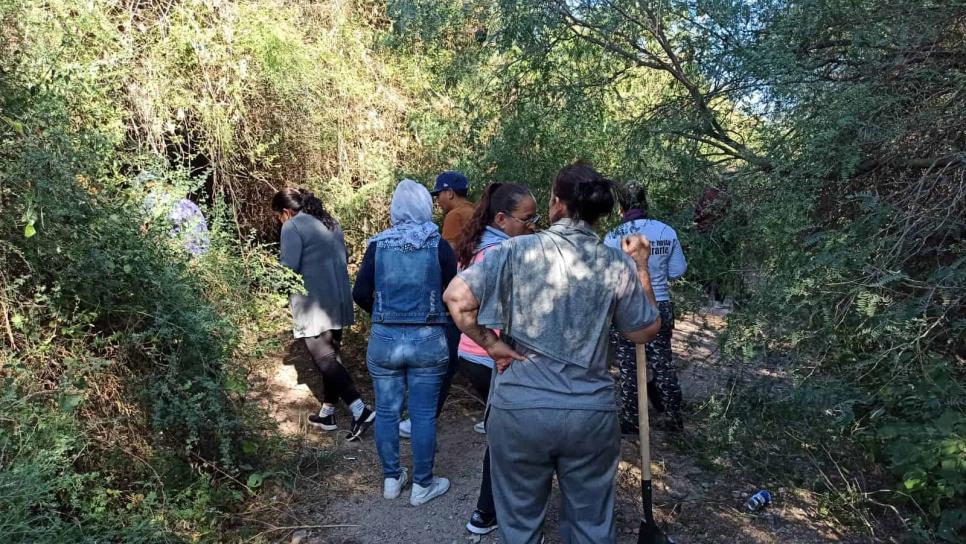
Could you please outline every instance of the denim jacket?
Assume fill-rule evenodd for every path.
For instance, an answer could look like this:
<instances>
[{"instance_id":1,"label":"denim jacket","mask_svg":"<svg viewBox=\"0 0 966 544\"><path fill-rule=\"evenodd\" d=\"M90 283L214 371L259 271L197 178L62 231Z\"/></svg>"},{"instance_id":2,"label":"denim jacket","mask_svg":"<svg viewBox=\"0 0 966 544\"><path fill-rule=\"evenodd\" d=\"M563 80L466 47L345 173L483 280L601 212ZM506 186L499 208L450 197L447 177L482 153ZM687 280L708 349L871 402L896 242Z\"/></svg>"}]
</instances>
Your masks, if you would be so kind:
<instances>
[{"instance_id":1,"label":"denim jacket","mask_svg":"<svg viewBox=\"0 0 966 544\"><path fill-rule=\"evenodd\" d=\"M400 247L376 242L375 261L375 293L372 311L372 322L387 324L444 324L448 322L447 310L442 298L442 277L438 255L438 243L434 243L418 249L407 247Z\"/></svg>"}]
</instances>

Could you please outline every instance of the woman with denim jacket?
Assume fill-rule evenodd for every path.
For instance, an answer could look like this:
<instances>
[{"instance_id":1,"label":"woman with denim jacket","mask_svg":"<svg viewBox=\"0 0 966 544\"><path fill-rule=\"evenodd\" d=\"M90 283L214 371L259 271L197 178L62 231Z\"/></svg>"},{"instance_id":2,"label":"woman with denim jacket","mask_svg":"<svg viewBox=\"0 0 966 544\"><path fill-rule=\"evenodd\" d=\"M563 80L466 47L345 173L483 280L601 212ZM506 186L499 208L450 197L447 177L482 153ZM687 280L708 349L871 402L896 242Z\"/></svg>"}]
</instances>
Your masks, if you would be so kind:
<instances>
[{"instance_id":1,"label":"woman with denim jacket","mask_svg":"<svg viewBox=\"0 0 966 544\"><path fill-rule=\"evenodd\" d=\"M421 505L447 492L450 486L448 479L433 475L436 440L437 401L449 364L449 353L446 332L450 319L441 294L457 272L453 249L441 237L432 219L432 199L427 189L414 181L404 178L395 189L390 210L392 227L370 239L352 292L354 301L373 317L367 353L367 365L373 381L376 400L375 438L384 473L384 497L389 500L398 497L407 480L407 470L400 466L398 427L404 399L408 387L408 410L412 423L413 481L410 502L413 506Z\"/></svg>"}]
</instances>

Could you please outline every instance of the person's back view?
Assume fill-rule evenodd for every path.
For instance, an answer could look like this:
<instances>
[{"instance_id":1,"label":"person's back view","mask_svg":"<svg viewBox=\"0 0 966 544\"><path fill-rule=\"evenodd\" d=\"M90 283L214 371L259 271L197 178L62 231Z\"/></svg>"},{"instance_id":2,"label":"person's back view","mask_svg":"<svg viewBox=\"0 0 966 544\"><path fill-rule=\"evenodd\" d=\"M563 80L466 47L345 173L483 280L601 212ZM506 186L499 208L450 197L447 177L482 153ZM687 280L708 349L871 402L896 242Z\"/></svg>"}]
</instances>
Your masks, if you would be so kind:
<instances>
[{"instance_id":1,"label":"person's back view","mask_svg":"<svg viewBox=\"0 0 966 544\"><path fill-rule=\"evenodd\" d=\"M627 182L617 191L623 222L606 235L604 243L618 250L624 237L641 234L650 241L651 251L648 266L655 297L662 322L661 332L646 346L649 382L649 397L658 411L664 414L664 419L658 421L657 426L669 430L679 430L683 427L682 408L682 395L673 361L671 345L674 325L674 309L670 294L669 282L683 276L687 269L687 263L675 230L668 225L649 216L646 188L642 183ZM612 331L611 340L619 372L621 415L621 427L624 434L638 434L638 421L636 355L634 345L625 339L616 331Z\"/></svg>"},{"instance_id":2,"label":"person's back view","mask_svg":"<svg viewBox=\"0 0 966 544\"><path fill-rule=\"evenodd\" d=\"M375 418L375 414L365 405L341 359L342 328L351 326L354 320L347 267L347 252L341 228L338 223L324 208L320 200L307 190L288 188L276 192L271 202L272 211L282 225L280 239L280 262L302 277L305 293L291 293L290 298L294 337L303 341L314 365L296 364L300 382L305 383L322 404L320 411L308 417L309 423L324 431L337 431L336 406L341 399L351 411L352 417L348 438L358 440Z\"/></svg>"},{"instance_id":3,"label":"person's back view","mask_svg":"<svg viewBox=\"0 0 966 544\"><path fill-rule=\"evenodd\" d=\"M660 327L650 291L643 238L630 245L637 266L621 252L605 246L591 228L595 222L613 209L612 185L586 164L566 166L554 180L550 211L551 227L542 233L512 238L491 251L483 262L462 272L444 295L457 326L491 355L500 373L494 380L487 423L494 500L503 542L538 544L554 475L560 484L563 504L560 524L564 543L615 543L614 484L620 449L613 380L607 371L608 351L607 333L612 323L632 341L642 343L650 339ZM502 341L491 329L503 330Z\"/></svg>"},{"instance_id":4,"label":"person's back view","mask_svg":"<svg viewBox=\"0 0 966 544\"><path fill-rule=\"evenodd\" d=\"M413 462L413 485L409 502L416 507L443 494L449 489L449 480L432 475L435 457L437 402L450 360L446 331L450 319L442 298L442 292L456 273L456 261L452 249L439 235L437 227L431 222L432 200L426 188L407 178L396 187L391 204L392 227L370 239L353 291L353 300L373 316L367 353L367 365L375 390L376 418L375 425L376 443L383 469L384 481L383 495L387 499L397 499L408 478L408 472L400 463L398 430L403 403L408 394L408 410L410 415Z\"/></svg>"},{"instance_id":5,"label":"person's back view","mask_svg":"<svg viewBox=\"0 0 966 544\"><path fill-rule=\"evenodd\" d=\"M349 279L347 267L347 251L341 229L336 223L330 229L317 219L306 213L298 213L283 225L282 234L285 244L282 254L283 264L303 275L306 294L293 294L290 301L292 313L300 317L296 323L297 331L311 337L325 330L340 329L353 323L352 301L349 295Z\"/></svg>"}]
</instances>

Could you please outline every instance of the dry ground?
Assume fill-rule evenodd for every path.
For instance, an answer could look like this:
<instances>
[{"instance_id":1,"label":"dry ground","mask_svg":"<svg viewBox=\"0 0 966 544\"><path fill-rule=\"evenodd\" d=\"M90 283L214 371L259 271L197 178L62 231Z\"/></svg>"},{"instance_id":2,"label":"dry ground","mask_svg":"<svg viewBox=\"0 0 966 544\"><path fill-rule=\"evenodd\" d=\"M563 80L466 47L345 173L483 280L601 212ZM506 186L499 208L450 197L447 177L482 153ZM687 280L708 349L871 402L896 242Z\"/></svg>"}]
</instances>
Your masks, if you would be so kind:
<instances>
[{"instance_id":1,"label":"dry ground","mask_svg":"<svg viewBox=\"0 0 966 544\"><path fill-rule=\"evenodd\" d=\"M261 402L266 403L283 431L327 452L320 470L307 472L286 502L284 515L272 537L279 541L305 544L424 543L501 542L496 533L480 538L469 535L463 528L476 503L485 437L474 432L471 426L482 417L483 404L471 394L467 383L458 377L440 423L438 436L437 473L452 480L450 493L419 508L409 506L406 494L392 502L381 497L381 472L370 429L362 443L346 443L339 433L322 434L306 426L305 416L318 406L305 387L297 384L293 367L278 361L271 366L256 388ZM873 540L838 528L820 517L813 496L804 490L776 488L735 467L733 471L703 469L667 441L671 438L657 431L651 433L657 516L677 543L723 543L798 544L833 542L867 543ZM678 320L675 349L686 400L695 404L727 384L727 371L717 363L717 334L724 324L721 315L685 315ZM618 542L635 543L640 511L638 447L635 442L625 442L618 478ZM358 349L348 348L346 362L367 399L371 399L371 385ZM752 515L742 510L743 499L760 487L769 488L775 498L773 506ZM557 492L556 488L545 530L549 542L557 542ZM404 461L411 459L407 440L400 449Z\"/></svg>"}]
</instances>

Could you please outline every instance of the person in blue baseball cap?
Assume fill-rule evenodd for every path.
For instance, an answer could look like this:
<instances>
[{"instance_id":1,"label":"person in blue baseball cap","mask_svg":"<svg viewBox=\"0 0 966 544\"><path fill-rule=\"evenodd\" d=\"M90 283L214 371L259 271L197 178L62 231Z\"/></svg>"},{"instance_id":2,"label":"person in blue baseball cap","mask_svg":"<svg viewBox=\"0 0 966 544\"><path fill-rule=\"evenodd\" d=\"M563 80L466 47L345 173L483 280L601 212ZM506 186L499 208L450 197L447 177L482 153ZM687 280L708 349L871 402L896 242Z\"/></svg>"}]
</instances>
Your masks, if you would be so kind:
<instances>
[{"instance_id":1,"label":"person in blue baseball cap","mask_svg":"<svg viewBox=\"0 0 966 544\"><path fill-rule=\"evenodd\" d=\"M441 236L453 247L457 247L464 227L470 220L475 210L475 204L468 200L468 178L463 174L456 171L446 171L439 174L436 179L434 188L431 193L444 213Z\"/></svg>"}]
</instances>

